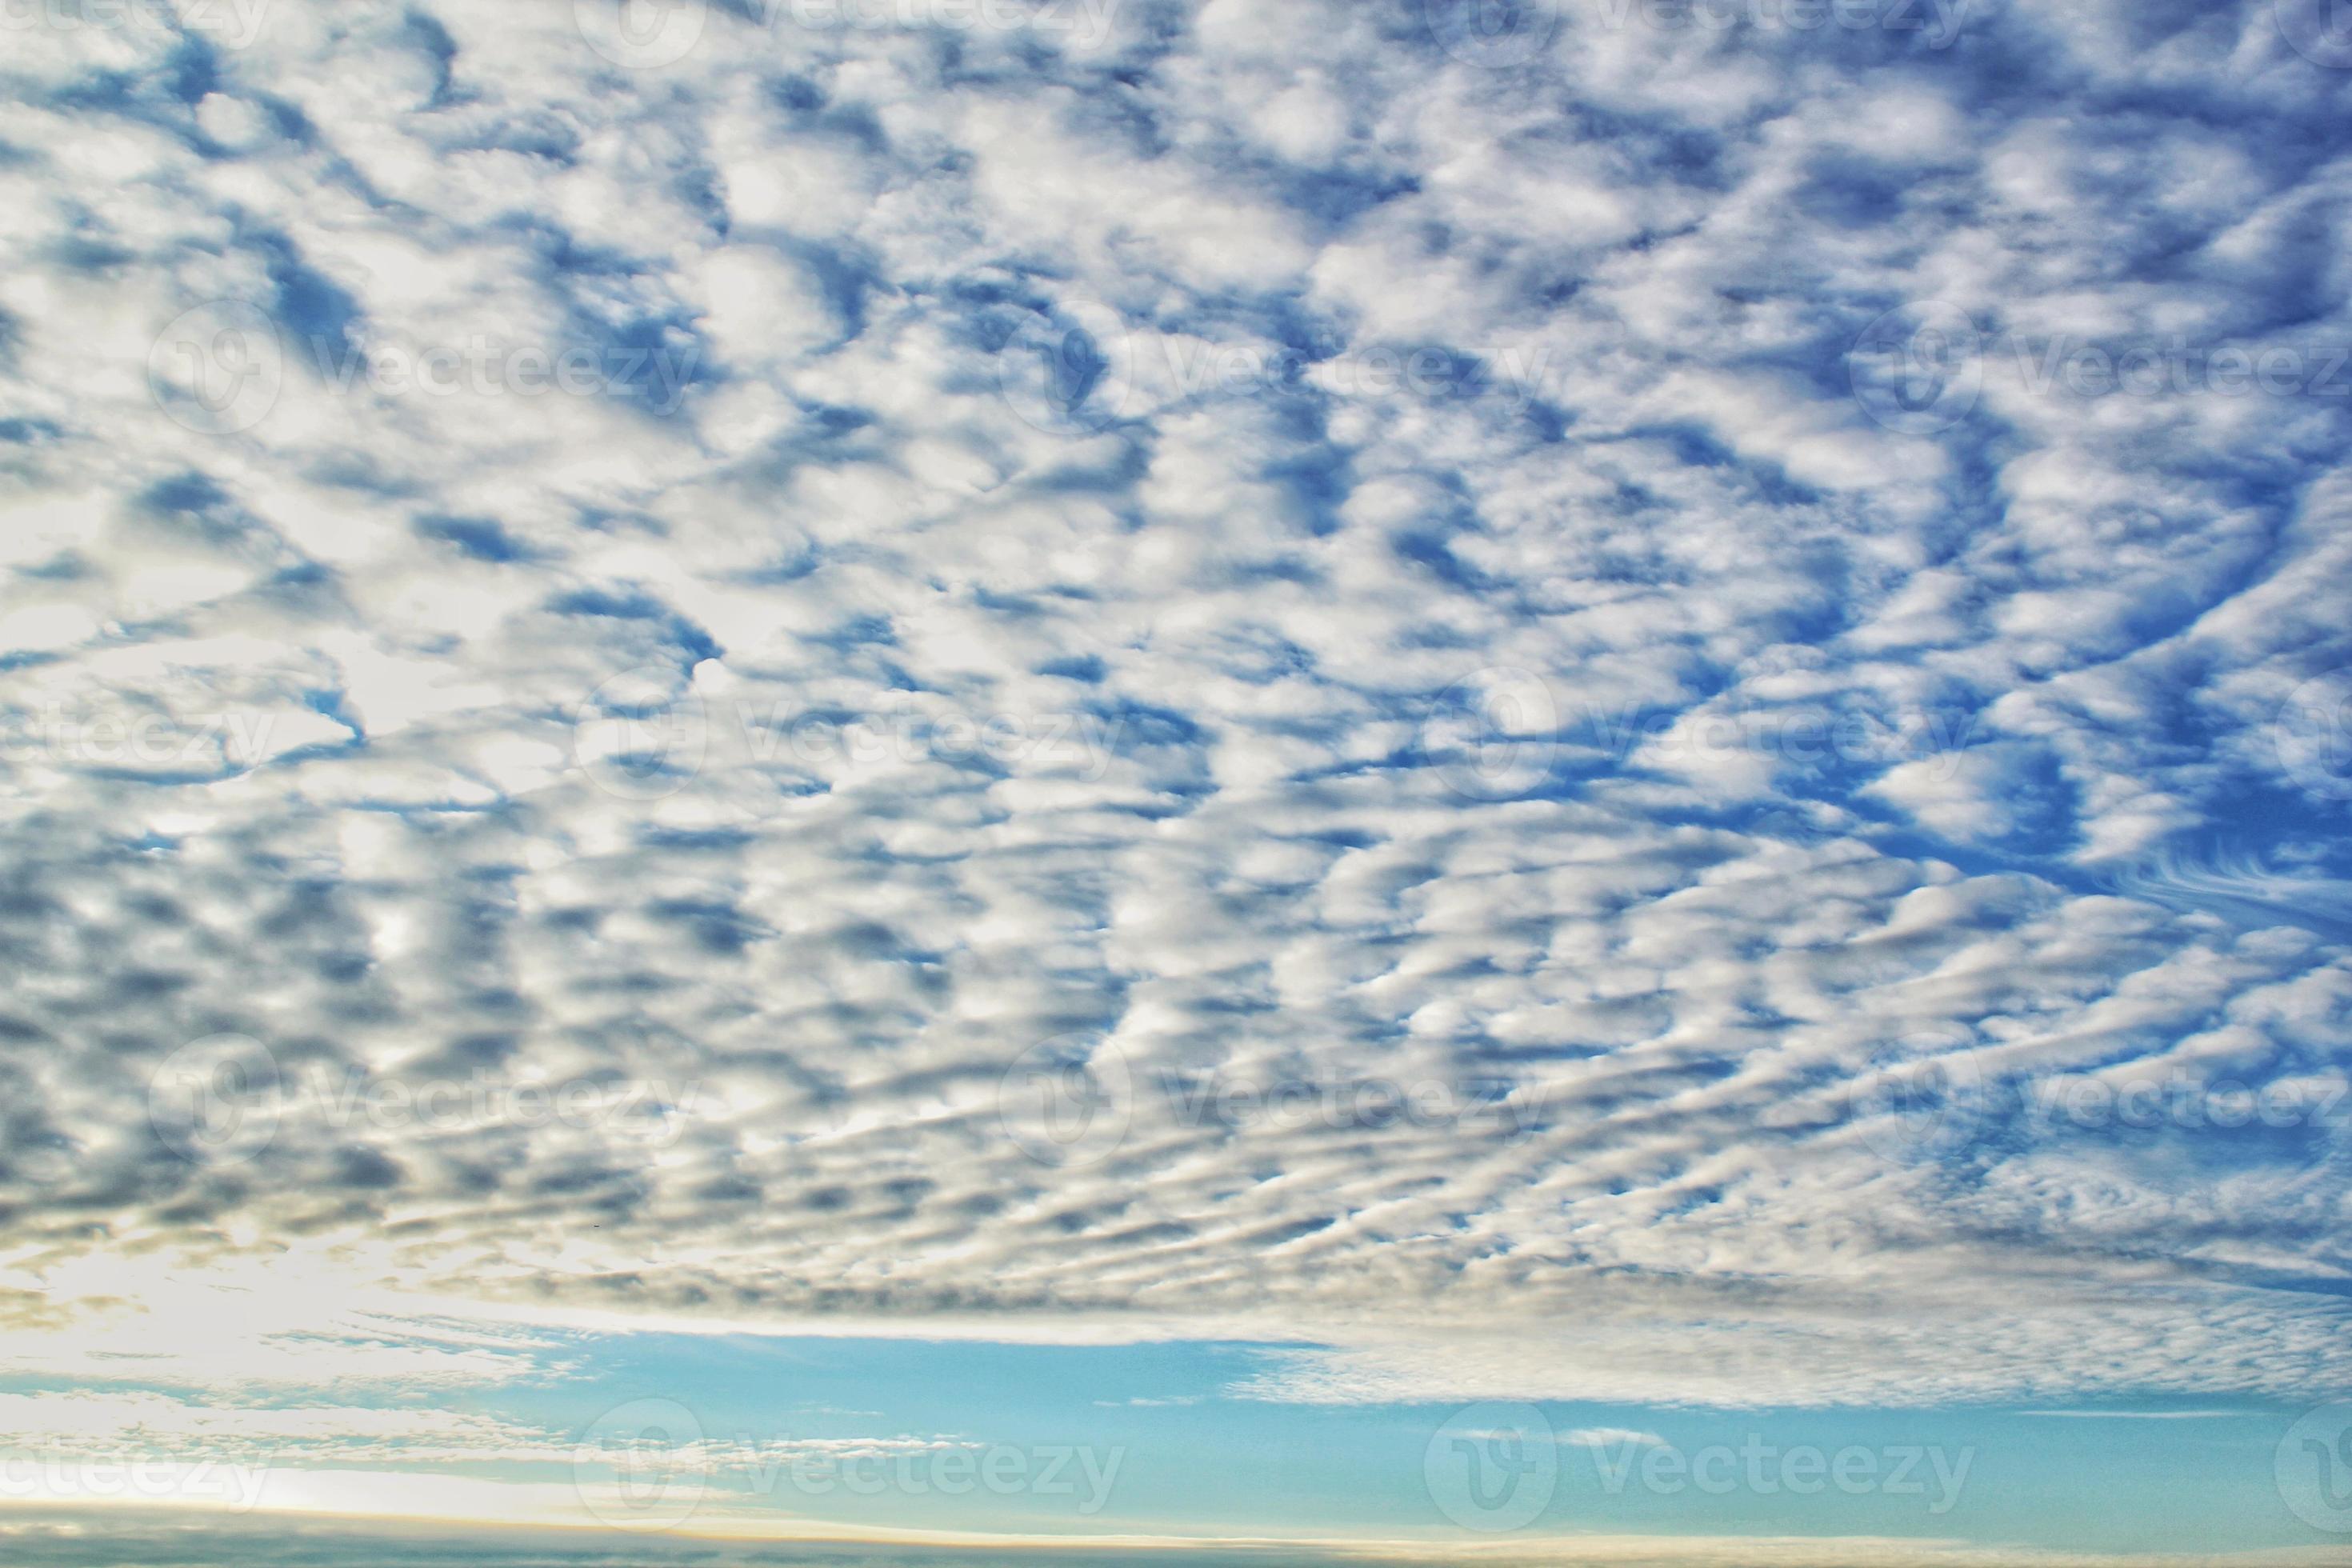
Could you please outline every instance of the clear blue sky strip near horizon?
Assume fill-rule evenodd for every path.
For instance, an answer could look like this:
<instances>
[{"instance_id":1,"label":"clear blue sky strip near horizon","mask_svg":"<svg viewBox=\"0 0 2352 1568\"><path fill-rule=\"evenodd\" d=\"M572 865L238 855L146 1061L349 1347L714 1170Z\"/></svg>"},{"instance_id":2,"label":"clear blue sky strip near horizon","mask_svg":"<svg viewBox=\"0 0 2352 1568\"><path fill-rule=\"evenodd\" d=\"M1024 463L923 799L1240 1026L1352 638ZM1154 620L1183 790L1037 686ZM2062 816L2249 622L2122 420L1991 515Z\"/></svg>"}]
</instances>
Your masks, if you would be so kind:
<instances>
[{"instance_id":1,"label":"clear blue sky strip near horizon","mask_svg":"<svg viewBox=\"0 0 2352 1568\"><path fill-rule=\"evenodd\" d=\"M1673 1562L2325 1561L2352 1538L2352 13L2333 0L0 0L0 1551L58 1568L278 1561L982 1560L990 1553Z\"/></svg>"}]
</instances>

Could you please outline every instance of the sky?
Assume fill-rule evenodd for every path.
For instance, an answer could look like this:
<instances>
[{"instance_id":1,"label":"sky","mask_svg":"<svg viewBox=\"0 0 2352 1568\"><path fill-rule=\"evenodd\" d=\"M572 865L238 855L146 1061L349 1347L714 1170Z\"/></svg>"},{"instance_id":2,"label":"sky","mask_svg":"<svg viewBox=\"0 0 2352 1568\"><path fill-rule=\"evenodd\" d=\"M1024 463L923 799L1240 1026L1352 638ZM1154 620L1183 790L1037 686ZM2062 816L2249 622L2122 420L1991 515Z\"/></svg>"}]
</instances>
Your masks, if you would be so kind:
<instances>
[{"instance_id":1,"label":"sky","mask_svg":"<svg viewBox=\"0 0 2352 1568\"><path fill-rule=\"evenodd\" d=\"M0 0L0 1539L40 1568L1264 1563L2304 1563L2352 1550L2352 9L2294 0Z\"/></svg>"}]
</instances>

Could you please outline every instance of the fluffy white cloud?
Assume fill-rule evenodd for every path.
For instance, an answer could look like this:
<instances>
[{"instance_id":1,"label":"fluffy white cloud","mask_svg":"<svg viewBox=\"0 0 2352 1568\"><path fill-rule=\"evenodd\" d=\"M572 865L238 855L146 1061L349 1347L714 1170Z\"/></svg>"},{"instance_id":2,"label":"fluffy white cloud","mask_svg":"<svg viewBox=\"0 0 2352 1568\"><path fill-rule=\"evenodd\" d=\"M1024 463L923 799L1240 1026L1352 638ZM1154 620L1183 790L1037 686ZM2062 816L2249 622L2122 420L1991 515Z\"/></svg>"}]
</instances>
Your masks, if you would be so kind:
<instances>
[{"instance_id":1,"label":"fluffy white cloud","mask_svg":"<svg viewBox=\"0 0 2352 1568\"><path fill-rule=\"evenodd\" d=\"M225 1268L296 1241L354 1279L473 1303L772 1323L882 1320L969 1332L1288 1332L1330 1342L1267 1383L1289 1397L1373 1397L1491 1387L1631 1398L1866 1398L2105 1386L2301 1388L2352 1371L2341 1326L2347 959L2340 759L2284 705L2351 658L2331 351L2346 343L2341 74L2303 60L2246 5L2167 24L2124 7L1970 8L1958 32L1680 28L1580 12L1507 59L1404 13L1137 2L1088 28L804 26L789 7L709 8L682 58L614 63L558 6L269 7L248 40L155 25L34 29L2 67L0 668L5 679L5 1317L61 1332L106 1310L74 1271L126 1250ZM1091 1162L1037 1160L1003 1118L1004 1078L1042 1040L1092 1042L1125 1135ZM2037 1085L2123 1069L2215 1096L2284 1084L2282 1124L2053 1122ZM268 1141L178 1149L150 1127L150 1082L187 1042L251 1039L269 1074L215 1085ZM1973 332L1876 382L1849 368L1887 310L1956 311ZM519 1114L515 1086L579 1089L573 1114Z\"/></svg>"}]
</instances>

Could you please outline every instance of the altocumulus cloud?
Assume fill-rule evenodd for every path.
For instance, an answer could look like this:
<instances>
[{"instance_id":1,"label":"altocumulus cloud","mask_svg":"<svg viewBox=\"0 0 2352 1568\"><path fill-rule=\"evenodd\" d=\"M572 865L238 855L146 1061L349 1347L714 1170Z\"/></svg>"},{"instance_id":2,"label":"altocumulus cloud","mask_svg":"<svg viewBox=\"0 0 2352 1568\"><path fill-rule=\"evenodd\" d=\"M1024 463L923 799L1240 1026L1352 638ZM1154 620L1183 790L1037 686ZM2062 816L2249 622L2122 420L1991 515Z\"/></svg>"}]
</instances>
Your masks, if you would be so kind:
<instances>
[{"instance_id":1,"label":"altocumulus cloud","mask_svg":"<svg viewBox=\"0 0 2352 1568\"><path fill-rule=\"evenodd\" d=\"M2348 51L2294 4L1909 6L1805 26L1797 8L1524 5L1499 33L1446 0L924 7L221 5L10 12L0 97L0 551L5 758L0 1321L30 1335L103 1319L114 1247L225 1268L289 1245L383 1287L493 1307L1014 1332L1314 1335L1256 1386L1281 1398L1891 1399L2114 1386L2294 1393L2345 1381L2346 721L2352 496L2344 482ZM2184 1111L2051 1116L2036 1084L2139 1075ZM493 1452L526 1437L486 1422L415 1439ZM194 1110L152 1088L177 1051L200 1052ZM460 1367L512 1352L448 1342L415 1354Z\"/></svg>"}]
</instances>

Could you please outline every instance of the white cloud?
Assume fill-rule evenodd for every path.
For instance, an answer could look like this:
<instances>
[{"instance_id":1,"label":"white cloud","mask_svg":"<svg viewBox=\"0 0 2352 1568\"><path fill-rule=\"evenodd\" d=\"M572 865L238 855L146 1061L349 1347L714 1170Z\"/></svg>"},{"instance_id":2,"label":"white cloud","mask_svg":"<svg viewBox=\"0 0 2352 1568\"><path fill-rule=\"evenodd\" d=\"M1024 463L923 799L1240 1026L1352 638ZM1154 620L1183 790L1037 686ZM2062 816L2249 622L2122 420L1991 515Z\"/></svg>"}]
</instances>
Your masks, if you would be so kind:
<instances>
[{"instance_id":1,"label":"white cloud","mask_svg":"<svg viewBox=\"0 0 2352 1568\"><path fill-rule=\"evenodd\" d=\"M92 1359L191 1303L243 1369L275 1352L190 1282L296 1244L333 1258L268 1329L338 1321L352 1280L464 1305L1020 1333L1310 1332L1328 1344L1267 1381L1286 1398L1414 1397L1483 1388L1738 1401L2145 1388L2280 1390L2342 1377L2340 1136L2099 1147L2006 1120L2032 1076L2163 1058L2229 1024L2232 1071L2304 1084L2341 1066L2346 929L2324 747L2276 745L2282 704L2347 658L2338 405L2211 386L2095 398L2035 380L2046 347L2327 348L2345 335L2341 166L2320 156L2343 87L2215 19L2139 43L2121 11L1969 16L1993 58L1837 33L1737 39L1579 18L1523 69L1483 70L1354 6L1127 5L1100 40L767 27L715 6L696 51L658 69L612 66L553 8L443 4L341 19L278 5L242 50L127 28L25 34L0 117L0 384L7 873L3 1315ZM339 1123L298 1096L249 1164L189 1163L148 1135L148 1076L181 1044L228 1032L263 1041L293 1087L314 1068L380 1080L700 1084L660 1142L624 1125ZM999 1076L1041 1038L1108 1038L1145 1086L1117 1154L1088 1167L1040 1164L1003 1134ZM1322 1085L1500 1086L1523 1125L1188 1120L1159 1086L1219 1072ZM1845 363L1864 326L1904 300L1948 302L1984 333L1976 402L1940 429L1874 419ZM1873 1096L1963 1048L1985 1081L1926 1129ZM605 683L642 670L701 706L692 765L630 770L673 715ZM492 1375L520 1351L380 1345L387 1376ZM2112 83L2082 114L2031 115L1989 81ZM1496 671L1534 672L1559 732L1495 721ZM271 334L172 336L189 310L226 299L262 312ZM1167 358L1097 366L1066 329L1083 317ZM170 1254L191 1273L103 1287L106 1268Z\"/></svg>"}]
</instances>

